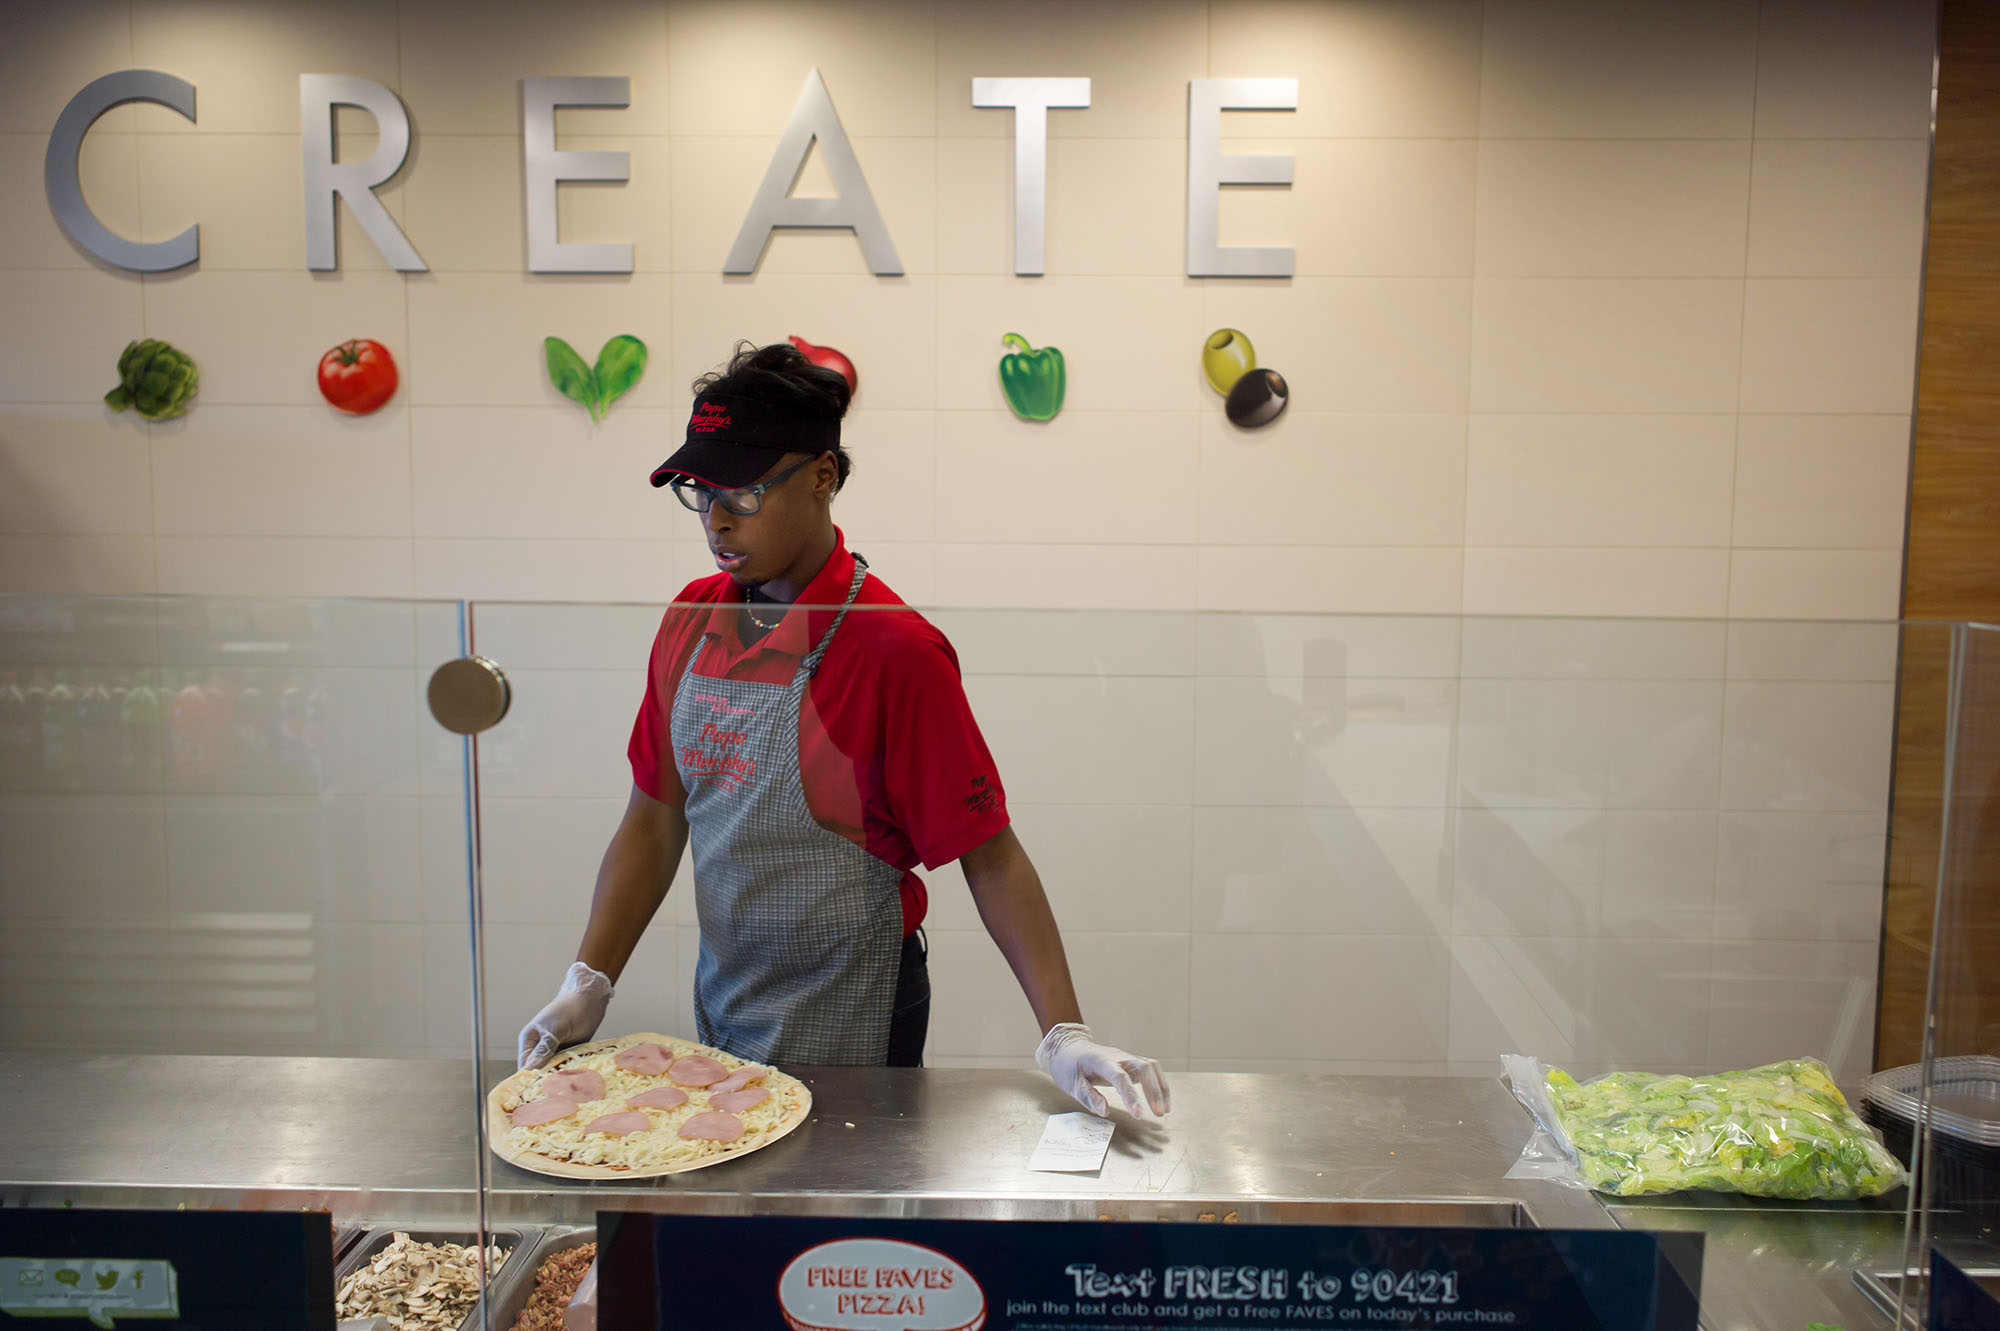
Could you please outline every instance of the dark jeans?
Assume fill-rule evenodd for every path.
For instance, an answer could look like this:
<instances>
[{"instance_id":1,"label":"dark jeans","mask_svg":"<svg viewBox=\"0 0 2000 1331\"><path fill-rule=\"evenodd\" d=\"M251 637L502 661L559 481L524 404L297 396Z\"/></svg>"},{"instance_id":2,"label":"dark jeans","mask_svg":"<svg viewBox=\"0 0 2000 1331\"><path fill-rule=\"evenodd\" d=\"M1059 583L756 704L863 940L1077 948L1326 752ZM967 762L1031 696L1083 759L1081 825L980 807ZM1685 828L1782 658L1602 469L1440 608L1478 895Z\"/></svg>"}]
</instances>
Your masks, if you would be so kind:
<instances>
[{"instance_id":1,"label":"dark jeans","mask_svg":"<svg viewBox=\"0 0 2000 1331\"><path fill-rule=\"evenodd\" d=\"M904 939L892 1008L887 1063L889 1067L921 1067L928 1026L931 994L927 963L927 938L920 928Z\"/></svg>"}]
</instances>

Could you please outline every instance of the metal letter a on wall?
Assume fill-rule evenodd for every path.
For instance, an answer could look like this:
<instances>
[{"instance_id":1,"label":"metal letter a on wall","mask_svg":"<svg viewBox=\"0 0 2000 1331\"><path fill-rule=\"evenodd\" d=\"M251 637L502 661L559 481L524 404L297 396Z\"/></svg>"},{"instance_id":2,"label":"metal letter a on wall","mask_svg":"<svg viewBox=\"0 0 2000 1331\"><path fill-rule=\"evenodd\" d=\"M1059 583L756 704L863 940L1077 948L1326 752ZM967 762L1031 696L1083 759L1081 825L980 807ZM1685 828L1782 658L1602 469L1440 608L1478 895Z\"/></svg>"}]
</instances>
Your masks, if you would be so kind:
<instances>
[{"instance_id":1,"label":"metal letter a on wall","mask_svg":"<svg viewBox=\"0 0 2000 1331\"><path fill-rule=\"evenodd\" d=\"M725 262L725 274L753 274L774 228L844 228L853 230L874 275L901 275L904 270L817 67L810 71L766 173ZM794 198L789 193L816 139L838 193L830 198Z\"/></svg>"}]
</instances>

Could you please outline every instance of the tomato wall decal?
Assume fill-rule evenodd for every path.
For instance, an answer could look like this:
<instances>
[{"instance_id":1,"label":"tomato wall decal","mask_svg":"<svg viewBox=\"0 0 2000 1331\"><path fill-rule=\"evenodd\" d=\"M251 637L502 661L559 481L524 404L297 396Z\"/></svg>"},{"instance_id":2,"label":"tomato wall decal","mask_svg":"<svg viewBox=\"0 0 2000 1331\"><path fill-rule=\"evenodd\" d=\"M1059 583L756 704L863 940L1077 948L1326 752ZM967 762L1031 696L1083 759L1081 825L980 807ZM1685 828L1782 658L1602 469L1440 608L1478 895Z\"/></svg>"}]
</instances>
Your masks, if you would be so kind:
<instances>
[{"instance_id":1,"label":"tomato wall decal","mask_svg":"<svg viewBox=\"0 0 2000 1331\"><path fill-rule=\"evenodd\" d=\"M385 346L371 339L350 339L327 351L321 359L318 369L318 387L325 400L341 413L364 416L377 410L393 396L399 384L398 371L393 358Z\"/></svg>"},{"instance_id":2,"label":"tomato wall decal","mask_svg":"<svg viewBox=\"0 0 2000 1331\"><path fill-rule=\"evenodd\" d=\"M811 364L835 370L847 380L851 395L858 390L858 374L850 359L843 353L832 347L815 345L796 335L792 335L787 339Z\"/></svg>"}]
</instances>

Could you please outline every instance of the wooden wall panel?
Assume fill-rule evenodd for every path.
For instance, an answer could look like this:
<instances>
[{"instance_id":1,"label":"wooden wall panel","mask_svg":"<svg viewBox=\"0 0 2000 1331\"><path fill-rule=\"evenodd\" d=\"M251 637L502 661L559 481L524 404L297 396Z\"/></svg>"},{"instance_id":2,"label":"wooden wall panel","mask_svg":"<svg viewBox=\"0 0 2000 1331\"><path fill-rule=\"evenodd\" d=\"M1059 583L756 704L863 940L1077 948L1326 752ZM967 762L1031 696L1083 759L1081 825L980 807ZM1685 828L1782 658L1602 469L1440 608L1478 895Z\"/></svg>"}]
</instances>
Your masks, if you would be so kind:
<instances>
[{"instance_id":1,"label":"wooden wall panel","mask_svg":"<svg viewBox=\"0 0 2000 1331\"><path fill-rule=\"evenodd\" d=\"M1904 597L1905 618L2000 620L2000 7L1989 0L1943 0L1940 28L1939 83ZM1913 1063L1919 1057L1942 821L1947 665L1945 635L1937 629L1912 628L1903 639L1876 1065ZM2000 1042L2000 875L2000 854L1975 842L1961 867L1984 886L1950 927L1956 956L1986 960L1953 1001L1985 1010L1969 1026Z\"/></svg>"}]
</instances>

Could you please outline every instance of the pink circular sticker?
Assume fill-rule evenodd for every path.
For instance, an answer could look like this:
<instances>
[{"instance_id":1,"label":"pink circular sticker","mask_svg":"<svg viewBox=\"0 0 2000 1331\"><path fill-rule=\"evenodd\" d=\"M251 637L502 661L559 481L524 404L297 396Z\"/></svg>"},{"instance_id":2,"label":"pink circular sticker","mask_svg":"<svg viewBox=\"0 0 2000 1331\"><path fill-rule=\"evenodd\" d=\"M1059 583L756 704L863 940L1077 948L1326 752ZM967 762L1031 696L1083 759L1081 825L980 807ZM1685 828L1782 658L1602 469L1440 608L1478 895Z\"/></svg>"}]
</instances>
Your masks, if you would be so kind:
<instances>
[{"instance_id":1,"label":"pink circular sticker","mask_svg":"<svg viewBox=\"0 0 2000 1331\"><path fill-rule=\"evenodd\" d=\"M934 1249L896 1240L859 1238L831 1241L803 1252L788 1265L779 1281L779 1302L792 1331L977 1331L986 1321L985 1295L970 1272L956 1260Z\"/></svg>"}]
</instances>

